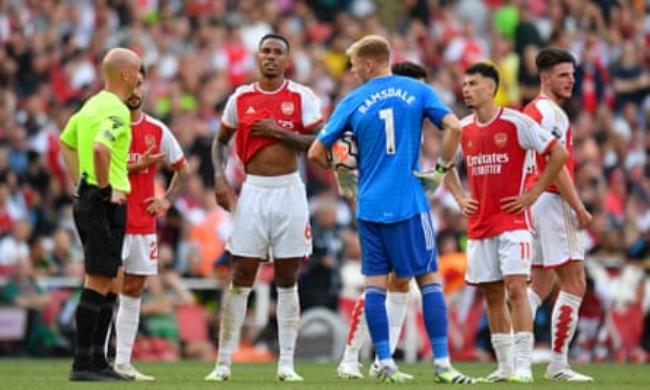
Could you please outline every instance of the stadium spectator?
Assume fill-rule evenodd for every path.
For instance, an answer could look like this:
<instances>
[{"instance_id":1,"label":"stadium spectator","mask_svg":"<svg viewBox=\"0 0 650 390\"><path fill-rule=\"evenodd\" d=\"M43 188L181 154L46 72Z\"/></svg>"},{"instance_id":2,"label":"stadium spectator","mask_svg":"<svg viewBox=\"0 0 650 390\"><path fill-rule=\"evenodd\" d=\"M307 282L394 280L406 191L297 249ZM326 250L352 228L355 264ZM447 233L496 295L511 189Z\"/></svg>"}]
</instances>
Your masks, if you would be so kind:
<instances>
[{"instance_id":1,"label":"stadium spectator","mask_svg":"<svg viewBox=\"0 0 650 390\"><path fill-rule=\"evenodd\" d=\"M466 21L458 9L476 1L403 1L369 0L375 14L352 12L355 1L278 0L216 1L13 1L0 4L0 239L9 236L15 221L28 219L33 226L33 240L44 238L46 252L60 251L46 244L62 230L75 231L70 218L72 184L62 171L56 137L83 99L100 89L99 62L108 48L124 45L138 50L148 68L149 79L144 110L160 118L173 129L190 163L192 188L178 198L169 214L161 219L159 228L161 244L170 245L174 259L173 266L185 276L209 276L214 260L208 251L200 264L191 232L203 219L196 218L218 209L211 195L213 182L208 145L218 128L225 101L234 89L231 72L246 84L256 75L245 64L254 62L251 52L233 62L244 66L223 67L222 50L241 42L233 40L232 26L241 25L240 31L254 30L260 23L289 37L292 50L291 77L311 87L322 102L325 116L356 83L348 72L334 76L328 72L322 54L340 41L354 42L362 32L384 34L399 48L399 54L427 66L441 98L460 116L466 112L459 104L459 79L441 56L457 36L461 36ZM650 72L650 31L648 27L648 5L642 1L520 1L486 0L488 26L476 22L480 12L470 15L482 39L488 40L487 54L499 67L503 80L513 80L512 89L500 103L519 108L538 91L514 93L538 84L534 73L516 72L525 59L516 42L525 42L522 25L540 37L531 40L540 48L551 44L571 51L585 69L585 47L593 45L593 57L604 77L602 95L583 100L583 90L576 89L573 100L567 109L575 131L576 187L596 222L581 237L589 244L585 265L595 262L594 251L600 251L603 242L621 249L614 258L621 262L646 229L650 178L648 163L650 110L647 76ZM462 235L467 229L442 189L431 203L437 230L448 229ZM306 166L308 195L335 190L332 176ZM620 194L616 213L610 214L606 206L608 178L613 170L619 170L625 192ZM70 244L71 262L65 261L64 275L76 275L81 265L79 239L73 232ZM428 143L424 159L432 165L437 157L439 139ZM14 166L26 172L46 172L47 185L38 174L27 180L8 167ZM229 178L239 176L236 159L231 159ZM212 237L223 237L228 228L227 220ZM634 84L634 100L625 92L627 83ZM644 89L636 76L640 69L646 80ZM34 211L33 195L39 194L38 212ZM528 11L520 12L518 5L528 3ZM584 305L598 305L597 300L586 300ZM20 158L10 162L10 154ZM68 257L63 249L58 257Z\"/></svg>"},{"instance_id":2,"label":"stadium spectator","mask_svg":"<svg viewBox=\"0 0 650 390\"><path fill-rule=\"evenodd\" d=\"M0 240L0 267L4 267L6 269L10 269L18 265L21 260L30 261L30 251L28 241L32 231L32 227L29 221L23 219L17 221L14 223L10 234Z\"/></svg>"},{"instance_id":3,"label":"stadium spectator","mask_svg":"<svg viewBox=\"0 0 650 390\"><path fill-rule=\"evenodd\" d=\"M337 210L338 206L335 198L321 196L314 199L312 203L313 210L312 229L313 253L303 268L303 272L300 277L300 296L301 310L304 311L309 308L319 306L328 308L334 311L338 309L341 280L340 270L344 258L345 246L341 232L341 226L337 224Z\"/></svg>"},{"instance_id":4,"label":"stadium spectator","mask_svg":"<svg viewBox=\"0 0 650 390\"><path fill-rule=\"evenodd\" d=\"M54 334L43 322L42 315L42 311L46 305L50 302L50 297L37 283L34 270L31 261L28 257L24 257L17 260L15 267L7 283L1 291L0 298L0 302L16 306L27 310L27 317L25 335L23 346L24 350L31 355L47 355L54 344Z\"/></svg>"}]
</instances>

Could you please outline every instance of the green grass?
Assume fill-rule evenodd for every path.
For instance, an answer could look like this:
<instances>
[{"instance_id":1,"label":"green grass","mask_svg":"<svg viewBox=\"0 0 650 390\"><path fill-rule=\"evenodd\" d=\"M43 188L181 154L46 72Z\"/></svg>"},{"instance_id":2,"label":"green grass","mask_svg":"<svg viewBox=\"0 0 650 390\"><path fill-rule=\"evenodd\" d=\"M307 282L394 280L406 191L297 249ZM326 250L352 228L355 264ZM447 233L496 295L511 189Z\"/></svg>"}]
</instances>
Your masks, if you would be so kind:
<instances>
[{"instance_id":1,"label":"green grass","mask_svg":"<svg viewBox=\"0 0 650 390\"><path fill-rule=\"evenodd\" d=\"M277 383L275 379L275 364L236 364L233 368L231 381L222 384L205 382L201 379L211 370L213 365L208 362L188 361L172 363L138 363L137 367L145 373L153 375L158 379L155 383L72 383L67 380L70 364L70 360L1 359L0 364L0 389L17 389L24 390L72 388L77 389L93 388L102 389L146 388L151 389L179 389L188 390L198 388L248 389L263 390L281 388L324 389L373 389L399 386L406 389L427 389L449 385L437 385L433 383L431 365L424 363L411 365L401 364L400 369L416 376L415 381L399 385L379 384L372 380L343 381L335 377L335 364L298 363L296 369L307 381L303 384L293 384ZM596 377L596 382L592 384L579 384L553 383L543 379L543 366L535 367L536 384L528 385L497 384L477 385L480 389L497 389L523 387L531 389L613 389L617 390L636 389L650 389L650 366L600 364L587 366L576 366L577 370ZM456 365L461 371L478 376L488 374L495 366L491 364L473 363Z\"/></svg>"}]
</instances>

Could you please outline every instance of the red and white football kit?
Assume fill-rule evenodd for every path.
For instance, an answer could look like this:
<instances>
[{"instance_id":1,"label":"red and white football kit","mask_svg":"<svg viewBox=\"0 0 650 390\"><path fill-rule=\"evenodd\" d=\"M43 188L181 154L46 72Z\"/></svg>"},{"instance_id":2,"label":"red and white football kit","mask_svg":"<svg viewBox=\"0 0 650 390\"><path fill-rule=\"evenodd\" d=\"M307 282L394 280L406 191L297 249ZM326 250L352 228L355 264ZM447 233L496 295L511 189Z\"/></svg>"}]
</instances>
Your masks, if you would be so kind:
<instances>
[{"instance_id":1,"label":"red and white football kit","mask_svg":"<svg viewBox=\"0 0 650 390\"><path fill-rule=\"evenodd\" d=\"M236 209L233 214L232 230L226 248L231 254L245 257L268 258L270 249L274 259L302 257L311 254L312 248L308 206L305 189L298 172L291 174L278 176L267 176L247 175L242 187ZM273 138L251 135L251 126L257 121L264 118L273 118L281 128L298 133L306 133L322 121L320 101L309 88L289 80L285 81L276 91L262 91L256 83L239 87L229 99L224 110L222 118L222 127L235 132L236 152L244 165L251 160L257 152L270 145L281 142Z\"/></svg>"},{"instance_id":2,"label":"red and white football kit","mask_svg":"<svg viewBox=\"0 0 650 390\"><path fill-rule=\"evenodd\" d=\"M470 184L472 197L478 201L478 212L468 217L468 261L466 281L473 284L499 281L508 275L529 275L532 252L532 240L530 230L530 220L527 212L515 214L501 210L501 199L522 194L525 189L525 184L530 164L528 150L533 150L543 155L547 154L556 141L549 132L542 129L530 118L517 111L505 108L499 110L494 118L487 123L480 123L473 114L461 120L462 129L461 148Z\"/></svg>"},{"instance_id":3,"label":"red and white football kit","mask_svg":"<svg viewBox=\"0 0 650 390\"><path fill-rule=\"evenodd\" d=\"M574 211L559 193L555 185L551 184L548 188L538 199L532 208L533 224L533 267L556 268L572 260L584 260L584 251L578 237L578 221ZM575 177L574 168L572 133L569 118L559 105L544 95L539 95L525 107L524 113L532 118L562 143L570 154L566 166L572 179ZM546 158L537 154L535 159L536 165L536 170L533 174L533 183L546 165Z\"/></svg>"},{"instance_id":4,"label":"red and white football kit","mask_svg":"<svg viewBox=\"0 0 650 390\"><path fill-rule=\"evenodd\" d=\"M152 165L142 171L128 173L132 189L127 198L128 211L127 216L127 224L122 256L126 273L140 275L156 275L158 268L158 249L156 231L156 215L148 213L146 209L148 205L145 200L155 195L155 178L158 166ZM160 121L144 113L138 122L131 122L132 141L130 148L128 162L134 163L153 145L152 154L164 153L164 162L174 169L180 168L185 161L182 149L168 127Z\"/></svg>"}]
</instances>

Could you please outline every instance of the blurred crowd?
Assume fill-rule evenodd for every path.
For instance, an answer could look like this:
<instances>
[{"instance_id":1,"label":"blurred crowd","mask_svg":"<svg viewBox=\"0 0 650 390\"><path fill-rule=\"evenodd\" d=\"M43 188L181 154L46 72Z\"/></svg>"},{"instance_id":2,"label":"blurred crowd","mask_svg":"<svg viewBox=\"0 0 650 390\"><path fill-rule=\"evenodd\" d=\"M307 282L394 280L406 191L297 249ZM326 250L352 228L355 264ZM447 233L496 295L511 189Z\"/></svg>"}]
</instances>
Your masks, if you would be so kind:
<instances>
[{"instance_id":1,"label":"blurred crowd","mask_svg":"<svg viewBox=\"0 0 650 390\"><path fill-rule=\"evenodd\" d=\"M0 2L0 271L0 302L29 309L29 337L37 337L36 347L56 344L62 330L54 328L61 318L41 318L56 294L41 287L37 281L42 276L81 277L83 268L82 253L71 216L71 197L74 187L62 168L57 137L71 113L102 86L98 63L109 47L128 46L140 54L147 69L145 111L167 123L179 141L190 163L192 174L170 212L159 220L161 276L151 283L150 302L167 297L171 300L148 313L174 313L174 307L203 300L212 311L218 304L213 296L196 296L179 282L179 277L209 278L216 284L226 281L228 259L223 246L229 231L229 217L214 201L210 144L219 127L222 108L233 89L256 78L255 54L260 36L276 30L290 39L292 61L288 77L311 87L323 102L324 116L357 83L349 72L345 50L355 39L370 33L387 36L392 44L394 62L410 60L427 66L432 86L460 118L467 113L459 93L463 69L475 61L488 59L498 66L503 81L496 97L500 105L520 108L537 95L539 78L533 61L539 48L550 45L570 50L578 61L574 98L566 105L573 127L578 191L595 220L581 236L587 249L590 292L584 303L579 339L574 350L586 360L617 358L643 360L650 349L650 283L646 273L650 266L650 2L645 0L216 0L6 0ZM358 239L355 232L352 204L338 197L331 174L303 162L300 169L307 184L313 216L314 254L303 266L301 293L303 310L317 305L340 311L343 301L356 299L361 290ZM466 227L451 196L442 188L431 198L452 312L457 309L453 294L464 294L463 274ZM424 168L434 165L441 135L427 123L422 158ZM233 183L242 183L244 170L233 155L226 172ZM196 356L210 355L209 346L198 346ZM170 173L164 171L157 180L164 189ZM627 315L641 322L632 330ZM60 299L59 312L65 314L65 299ZM178 341L178 328L174 334L168 338ZM49 332L41 328L50 321Z\"/></svg>"}]
</instances>

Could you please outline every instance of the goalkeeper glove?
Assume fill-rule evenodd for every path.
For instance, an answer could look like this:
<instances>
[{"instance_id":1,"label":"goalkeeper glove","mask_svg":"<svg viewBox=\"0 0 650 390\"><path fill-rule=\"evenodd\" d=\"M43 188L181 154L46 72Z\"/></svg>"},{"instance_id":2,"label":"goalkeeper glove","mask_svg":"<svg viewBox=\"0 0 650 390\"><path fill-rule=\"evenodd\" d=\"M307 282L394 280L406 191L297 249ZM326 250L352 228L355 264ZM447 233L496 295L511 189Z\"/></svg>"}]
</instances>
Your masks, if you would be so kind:
<instances>
[{"instance_id":1,"label":"goalkeeper glove","mask_svg":"<svg viewBox=\"0 0 650 390\"><path fill-rule=\"evenodd\" d=\"M353 170L344 172L339 170L335 170L334 173L338 188L339 194L344 197L350 198L354 198L357 193L358 179L358 170Z\"/></svg>"},{"instance_id":2,"label":"goalkeeper glove","mask_svg":"<svg viewBox=\"0 0 650 390\"><path fill-rule=\"evenodd\" d=\"M454 165L446 162L441 159L438 159L435 168L425 171L414 171L413 173L420 181L427 194L431 195L443 181L447 173Z\"/></svg>"}]
</instances>

